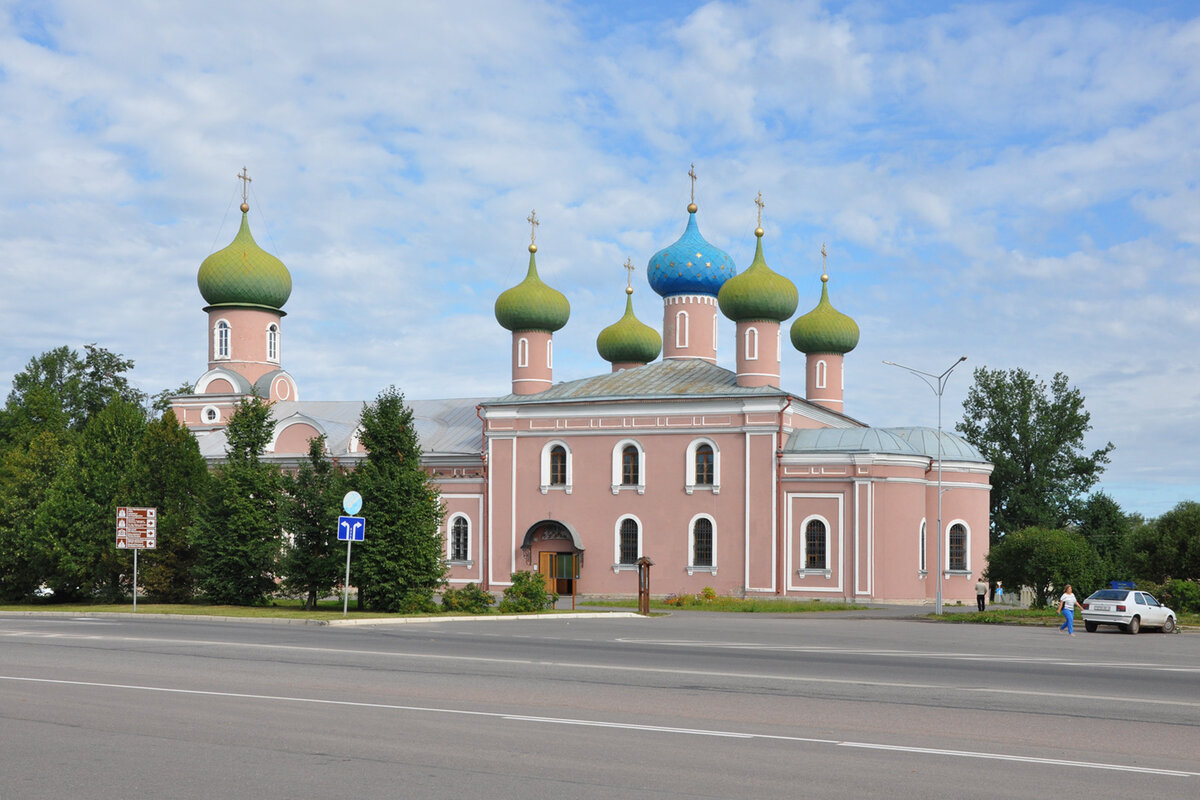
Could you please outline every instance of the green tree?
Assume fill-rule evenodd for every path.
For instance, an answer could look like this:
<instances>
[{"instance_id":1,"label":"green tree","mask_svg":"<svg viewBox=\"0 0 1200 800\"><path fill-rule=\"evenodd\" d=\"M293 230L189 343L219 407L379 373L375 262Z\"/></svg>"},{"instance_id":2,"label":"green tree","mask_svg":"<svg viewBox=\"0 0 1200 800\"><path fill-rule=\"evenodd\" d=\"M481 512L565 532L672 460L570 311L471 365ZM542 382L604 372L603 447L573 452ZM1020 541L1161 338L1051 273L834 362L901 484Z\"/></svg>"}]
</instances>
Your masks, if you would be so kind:
<instances>
[{"instance_id":1,"label":"green tree","mask_svg":"<svg viewBox=\"0 0 1200 800\"><path fill-rule=\"evenodd\" d=\"M114 394L105 406L88 421L69 460L56 476L45 500L38 509L36 524L41 531L40 537L52 543L51 574L48 579L57 596L65 600L96 597L108 602L120 601L131 585L132 554L115 547L115 515L117 506L130 504L122 489L136 450L145 434L146 422L142 408Z\"/></svg>"},{"instance_id":2,"label":"green tree","mask_svg":"<svg viewBox=\"0 0 1200 800\"><path fill-rule=\"evenodd\" d=\"M1077 596L1083 597L1099 585L1102 579L1102 565L1098 556L1080 532L1030 527L1009 533L1001 541L990 548L986 577L993 582L999 580L1012 589L1028 585L1034 592L1034 607L1045 607L1049 597L1067 583L1071 583Z\"/></svg>"},{"instance_id":3,"label":"green tree","mask_svg":"<svg viewBox=\"0 0 1200 800\"><path fill-rule=\"evenodd\" d=\"M0 414L0 440L11 442L28 438L34 430L65 427L78 432L116 396L133 405L142 405L146 396L131 385L126 375L133 367L133 362L94 344L87 344L82 355L64 345L32 358L23 371L14 376L5 408Z\"/></svg>"},{"instance_id":4,"label":"green tree","mask_svg":"<svg viewBox=\"0 0 1200 800\"><path fill-rule=\"evenodd\" d=\"M197 534L203 509L209 495L210 474L194 435L180 423L173 412L167 410L150 423L135 455L127 481L127 495L130 504L158 508L158 518L156 550L146 550L139 564L139 582L146 593L166 602L183 603L193 599L194 589L192 541Z\"/></svg>"},{"instance_id":5,"label":"green tree","mask_svg":"<svg viewBox=\"0 0 1200 800\"><path fill-rule=\"evenodd\" d=\"M433 609L433 595L445 577L443 543L439 528L443 514L439 496L420 463L420 448L411 410L405 406L403 396L392 386L363 411L360 422L362 431L360 440L369 455L352 475L352 482L364 498L364 515L368 520L366 540L351 551L357 556L351 579L359 586L359 603L371 609L391 612Z\"/></svg>"},{"instance_id":6,"label":"green tree","mask_svg":"<svg viewBox=\"0 0 1200 800\"><path fill-rule=\"evenodd\" d=\"M336 529L340 505L346 483L343 476L325 455L325 436L310 439L308 460L301 463L295 475L285 480L288 497L286 505L286 527L293 540L285 552L282 569L284 589L291 594L305 596L305 609L314 609L319 597L330 594L342 576L343 560Z\"/></svg>"},{"instance_id":7,"label":"green tree","mask_svg":"<svg viewBox=\"0 0 1200 800\"><path fill-rule=\"evenodd\" d=\"M73 438L64 431L42 430L23 443L11 446L0 454L0 598L11 601L24 599L51 574L52 542L44 538L35 525L38 510L63 467L74 460Z\"/></svg>"},{"instance_id":8,"label":"green tree","mask_svg":"<svg viewBox=\"0 0 1200 800\"><path fill-rule=\"evenodd\" d=\"M1171 578L1187 580L1200 580L1200 503L1185 500L1166 513L1136 530L1130 538L1129 554L1137 578L1162 583Z\"/></svg>"},{"instance_id":9,"label":"green tree","mask_svg":"<svg viewBox=\"0 0 1200 800\"><path fill-rule=\"evenodd\" d=\"M974 371L974 382L964 402L964 416L956 429L995 466L991 478L991 543L1010 532L1028 527L1062 528L1066 525L1079 498L1097 482L1114 446L1111 442L1089 454L1084 448L1084 435L1091 429L1090 415L1084 408L1084 397L1058 372L1049 385L1022 369L990 370L983 366Z\"/></svg>"},{"instance_id":10,"label":"green tree","mask_svg":"<svg viewBox=\"0 0 1200 800\"><path fill-rule=\"evenodd\" d=\"M239 403L227 426L227 461L217 469L213 479L212 494L193 543L196 561L195 572L198 592L213 602L240 605L262 605L275 587L274 575L282 540L282 478L277 467L260 462L260 458L270 440L273 428L270 407L257 397L249 397Z\"/></svg>"},{"instance_id":11,"label":"green tree","mask_svg":"<svg viewBox=\"0 0 1200 800\"><path fill-rule=\"evenodd\" d=\"M1079 508L1077 514L1078 529L1097 553L1105 566L1105 574L1110 579L1124 579L1129 576L1118 574L1128 570L1128 565L1122 555L1127 540L1133 529L1133 521L1112 497L1103 492L1095 492Z\"/></svg>"}]
</instances>

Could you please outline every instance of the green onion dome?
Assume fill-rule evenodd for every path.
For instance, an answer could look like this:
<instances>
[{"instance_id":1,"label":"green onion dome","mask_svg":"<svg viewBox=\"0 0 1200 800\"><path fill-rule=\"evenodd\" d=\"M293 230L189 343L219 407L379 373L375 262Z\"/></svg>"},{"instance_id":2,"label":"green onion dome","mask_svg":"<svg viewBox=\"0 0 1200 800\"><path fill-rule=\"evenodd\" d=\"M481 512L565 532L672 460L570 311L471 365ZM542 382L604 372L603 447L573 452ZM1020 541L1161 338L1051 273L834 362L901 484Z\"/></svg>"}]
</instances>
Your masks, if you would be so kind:
<instances>
[{"instance_id":1,"label":"green onion dome","mask_svg":"<svg viewBox=\"0 0 1200 800\"><path fill-rule=\"evenodd\" d=\"M752 264L745 271L727 280L721 287L717 296L719 307L726 317L737 322L767 320L781 322L791 316L796 310L799 300L797 288L790 280L770 269L763 256L762 247L763 228L754 230L757 238L756 251Z\"/></svg>"},{"instance_id":2,"label":"green onion dome","mask_svg":"<svg viewBox=\"0 0 1200 800\"><path fill-rule=\"evenodd\" d=\"M827 285L829 276L824 273L821 277L822 283L822 294L818 305L811 311L795 320L791 328L791 337L794 347L801 352L808 354L822 353L843 355L856 347L860 334L858 326L853 319L836 310L829 301Z\"/></svg>"},{"instance_id":3,"label":"green onion dome","mask_svg":"<svg viewBox=\"0 0 1200 800\"><path fill-rule=\"evenodd\" d=\"M611 363L627 363L646 364L655 360L661 352L662 342L659 332L635 318L632 302L633 287L628 287L625 313L620 320L602 330L597 339L596 345L601 358Z\"/></svg>"},{"instance_id":4,"label":"green onion dome","mask_svg":"<svg viewBox=\"0 0 1200 800\"><path fill-rule=\"evenodd\" d=\"M567 323L570 312L569 302L563 294L545 284L538 275L535 261L536 245L531 243L528 274L521 283L503 292L496 300L494 310L496 318L500 325L509 331L538 331L553 332L559 330Z\"/></svg>"},{"instance_id":5,"label":"green onion dome","mask_svg":"<svg viewBox=\"0 0 1200 800\"><path fill-rule=\"evenodd\" d=\"M283 262L259 247L250 232L247 217L249 206L243 203L241 208L243 213L240 229L230 245L208 256L201 264L197 278L200 292L210 307L231 306L263 307L279 311L288 299L292 288L291 276Z\"/></svg>"}]
</instances>

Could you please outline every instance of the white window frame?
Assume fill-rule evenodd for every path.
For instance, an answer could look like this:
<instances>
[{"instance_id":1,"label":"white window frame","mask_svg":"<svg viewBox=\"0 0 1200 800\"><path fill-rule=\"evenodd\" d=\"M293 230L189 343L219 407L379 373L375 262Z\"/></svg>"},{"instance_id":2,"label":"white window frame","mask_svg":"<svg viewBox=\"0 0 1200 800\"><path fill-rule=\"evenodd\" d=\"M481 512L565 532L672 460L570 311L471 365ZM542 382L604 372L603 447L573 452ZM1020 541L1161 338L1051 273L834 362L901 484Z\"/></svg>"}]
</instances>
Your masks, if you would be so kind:
<instances>
[{"instance_id":1,"label":"white window frame","mask_svg":"<svg viewBox=\"0 0 1200 800\"><path fill-rule=\"evenodd\" d=\"M827 378L827 362L823 359L819 359L816 364L815 371L816 388L822 389L826 388Z\"/></svg>"},{"instance_id":2,"label":"white window frame","mask_svg":"<svg viewBox=\"0 0 1200 800\"><path fill-rule=\"evenodd\" d=\"M220 409L214 405L205 405L201 411L201 423L208 425L212 425L219 424L221 419ZM215 415L215 418L210 419L210 415Z\"/></svg>"},{"instance_id":3,"label":"white window frame","mask_svg":"<svg viewBox=\"0 0 1200 800\"><path fill-rule=\"evenodd\" d=\"M451 515L447 520L446 527L447 563L458 565L473 566L472 551L471 519L467 514L459 512ZM454 523L460 519L466 522L466 560L453 558L454 550Z\"/></svg>"},{"instance_id":4,"label":"white window frame","mask_svg":"<svg viewBox=\"0 0 1200 800\"><path fill-rule=\"evenodd\" d=\"M517 345L517 366L522 368L529 367L529 343L527 337L519 337Z\"/></svg>"},{"instance_id":5,"label":"white window frame","mask_svg":"<svg viewBox=\"0 0 1200 800\"><path fill-rule=\"evenodd\" d=\"M955 519L946 524L943 533L945 544L945 561L943 565L944 576L948 577L954 575L971 575L973 571L971 567L971 527L964 519ZM949 534L954 525L962 525L965 531L964 544L964 568L960 570L951 570L950 565L950 543Z\"/></svg>"},{"instance_id":6,"label":"white window frame","mask_svg":"<svg viewBox=\"0 0 1200 800\"><path fill-rule=\"evenodd\" d=\"M689 338L689 313L685 310L679 310L676 314L676 324L675 328L676 342L676 348L681 349L687 349Z\"/></svg>"},{"instance_id":7,"label":"white window frame","mask_svg":"<svg viewBox=\"0 0 1200 800\"><path fill-rule=\"evenodd\" d=\"M280 363L280 326L276 323L272 322L266 326L266 352L267 360L273 363Z\"/></svg>"},{"instance_id":8,"label":"white window frame","mask_svg":"<svg viewBox=\"0 0 1200 800\"><path fill-rule=\"evenodd\" d=\"M715 353L718 349L719 342L718 339L718 314L716 310L714 310L712 318L712 323L713 339L712 348Z\"/></svg>"},{"instance_id":9,"label":"white window frame","mask_svg":"<svg viewBox=\"0 0 1200 800\"><path fill-rule=\"evenodd\" d=\"M214 360L220 359L223 360L231 358L232 327L228 321L222 318L215 322L213 332L214 341L213 346Z\"/></svg>"},{"instance_id":10,"label":"white window frame","mask_svg":"<svg viewBox=\"0 0 1200 800\"><path fill-rule=\"evenodd\" d=\"M743 344L744 350L744 357L746 361L758 361L758 330L754 327L747 327L744 333L744 340Z\"/></svg>"},{"instance_id":11,"label":"white window frame","mask_svg":"<svg viewBox=\"0 0 1200 800\"><path fill-rule=\"evenodd\" d=\"M644 526L639 518L632 514L624 514L617 519L614 528L614 549L613 570L615 574L624 571L635 571L637 568L636 564L629 564L621 563L621 529L623 521L632 520L637 526L637 560L643 556L644 532Z\"/></svg>"},{"instance_id":12,"label":"white window frame","mask_svg":"<svg viewBox=\"0 0 1200 800\"><path fill-rule=\"evenodd\" d=\"M928 544L927 529L927 520L923 518L920 524L918 542L919 542L918 567L920 576L924 577L927 573Z\"/></svg>"},{"instance_id":13,"label":"white window frame","mask_svg":"<svg viewBox=\"0 0 1200 800\"><path fill-rule=\"evenodd\" d=\"M639 495L645 494L647 469L645 450L637 440L627 438L619 441L614 445L612 459L612 493L616 495L623 490L627 491L636 490ZM638 452L638 483L627 485L622 483L623 473L622 467L623 450L630 445L634 446Z\"/></svg>"},{"instance_id":14,"label":"white window frame","mask_svg":"<svg viewBox=\"0 0 1200 800\"><path fill-rule=\"evenodd\" d=\"M705 491L710 491L714 494L720 494L721 462L720 449L715 441L709 438L703 437L695 439L689 443L685 456L685 494L692 495L696 490ZM708 444L713 449L713 481L712 485L696 483L696 452L701 444Z\"/></svg>"},{"instance_id":15,"label":"white window frame","mask_svg":"<svg viewBox=\"0 0 1200 800\"><path fill-rule=\"evenodd\" d=\"M813 514L804 519L799 529L800 537L800 567L796 571L797 575L804 576L822 576L828 578L832 576L832 527L827 518L819 514ZM825 551L826 565L824 569L808 569L807 563L808 538L807 534L809 523L817 520L823 524L825 532Z\"/></svg>"},{"instance_id":16,"label":"white window frame","mask_svg":"<svg viewBox=\"0 0 1200 800\"><path fill-rule=\"evenodd\" d=\"M718 551L717 542L717 525L715 519L709 514L701 513L695 515L690 521L688 527L688 565L686 569L689 576L697 572L708 573L715 576L717 572L717 555ZM699 566L694 563L695 555L695 527L699 520L705 520L710 523L712 534L712 564L708 566Z\"/></svg>"},{"instance_id":17,"label":"white window frame","mask_svg":"<svg viewBox=\"0 0 1200 800\"><path fill-rule=\"evenodd\" d=\"M546 346L546 362L547 368L553 368L553 339L548 339Z\"/></svg>"},{"instance_id":18,"label":"white window frame","mask_svg":"<svg viewBox=\"0 0 1200 800\"><path fill-rule=\"evenodd\" d=\"M548 442L543 446L540 458L540 493L547 494L550 490L563 491L567 494L571 494L573 486L573 465L572 450L566 441L557 439ZM550 481L551 477L551 452L555 446L562 446L566 453L566 485L552 485Z\"/></svg>"}]
</instances>

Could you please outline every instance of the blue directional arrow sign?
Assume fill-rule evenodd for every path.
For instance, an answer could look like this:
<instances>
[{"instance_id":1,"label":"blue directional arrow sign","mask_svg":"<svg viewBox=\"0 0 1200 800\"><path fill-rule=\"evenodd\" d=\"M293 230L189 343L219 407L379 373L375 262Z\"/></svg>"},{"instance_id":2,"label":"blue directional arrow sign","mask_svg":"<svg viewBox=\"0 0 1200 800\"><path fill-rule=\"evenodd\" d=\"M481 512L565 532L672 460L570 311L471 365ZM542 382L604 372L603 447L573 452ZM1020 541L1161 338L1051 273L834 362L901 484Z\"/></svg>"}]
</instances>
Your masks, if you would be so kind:
<instances>
[{"instance_id":1,"label":"blue directional arrow sign","mask_svg":"<svg viewBox=\"0 0 1200 800\"><path fill-rule=\"evenodd\" d=\"M339 516L338 521L338 539L341 541L364 541L365 537L365 518L361 517L345 516Z\"/></svg>"}]
</instances>

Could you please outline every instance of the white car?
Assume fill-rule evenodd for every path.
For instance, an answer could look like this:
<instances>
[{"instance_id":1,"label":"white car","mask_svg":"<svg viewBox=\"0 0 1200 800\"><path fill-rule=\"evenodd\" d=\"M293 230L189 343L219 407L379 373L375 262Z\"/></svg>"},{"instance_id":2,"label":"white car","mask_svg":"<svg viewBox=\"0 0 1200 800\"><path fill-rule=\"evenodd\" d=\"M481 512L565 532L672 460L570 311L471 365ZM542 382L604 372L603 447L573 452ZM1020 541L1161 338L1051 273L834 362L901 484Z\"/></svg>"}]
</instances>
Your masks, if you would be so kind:
<instances>
[{"instance_id":1,"label":"white car","mask_svg":"<svg viewBox=\"0 0 1200 800\"><path fill-rule=\"evenodd\" d=\"M1160 628L1165 633L1173 633L1176 628L1176 616L1173 610L1161 604L1151 595L1143 591L1124 589L1105 589L1095 592L1083 601L1081 613L1087 632L1095 632L1100 624L1114 624L1130 634L1137 634L1141 628Z\"/></svg>"},{"instance_id":2,"label":"white car","mask_svg":"<svg viewBox=\"0 0 1200 800\"><path fill-rule=\"evenodd\" d=\"M45 598L53 596L54 593L52 589L44 585L37 587L34 591L34 597Z\"/></svg>"}]
</instances>

